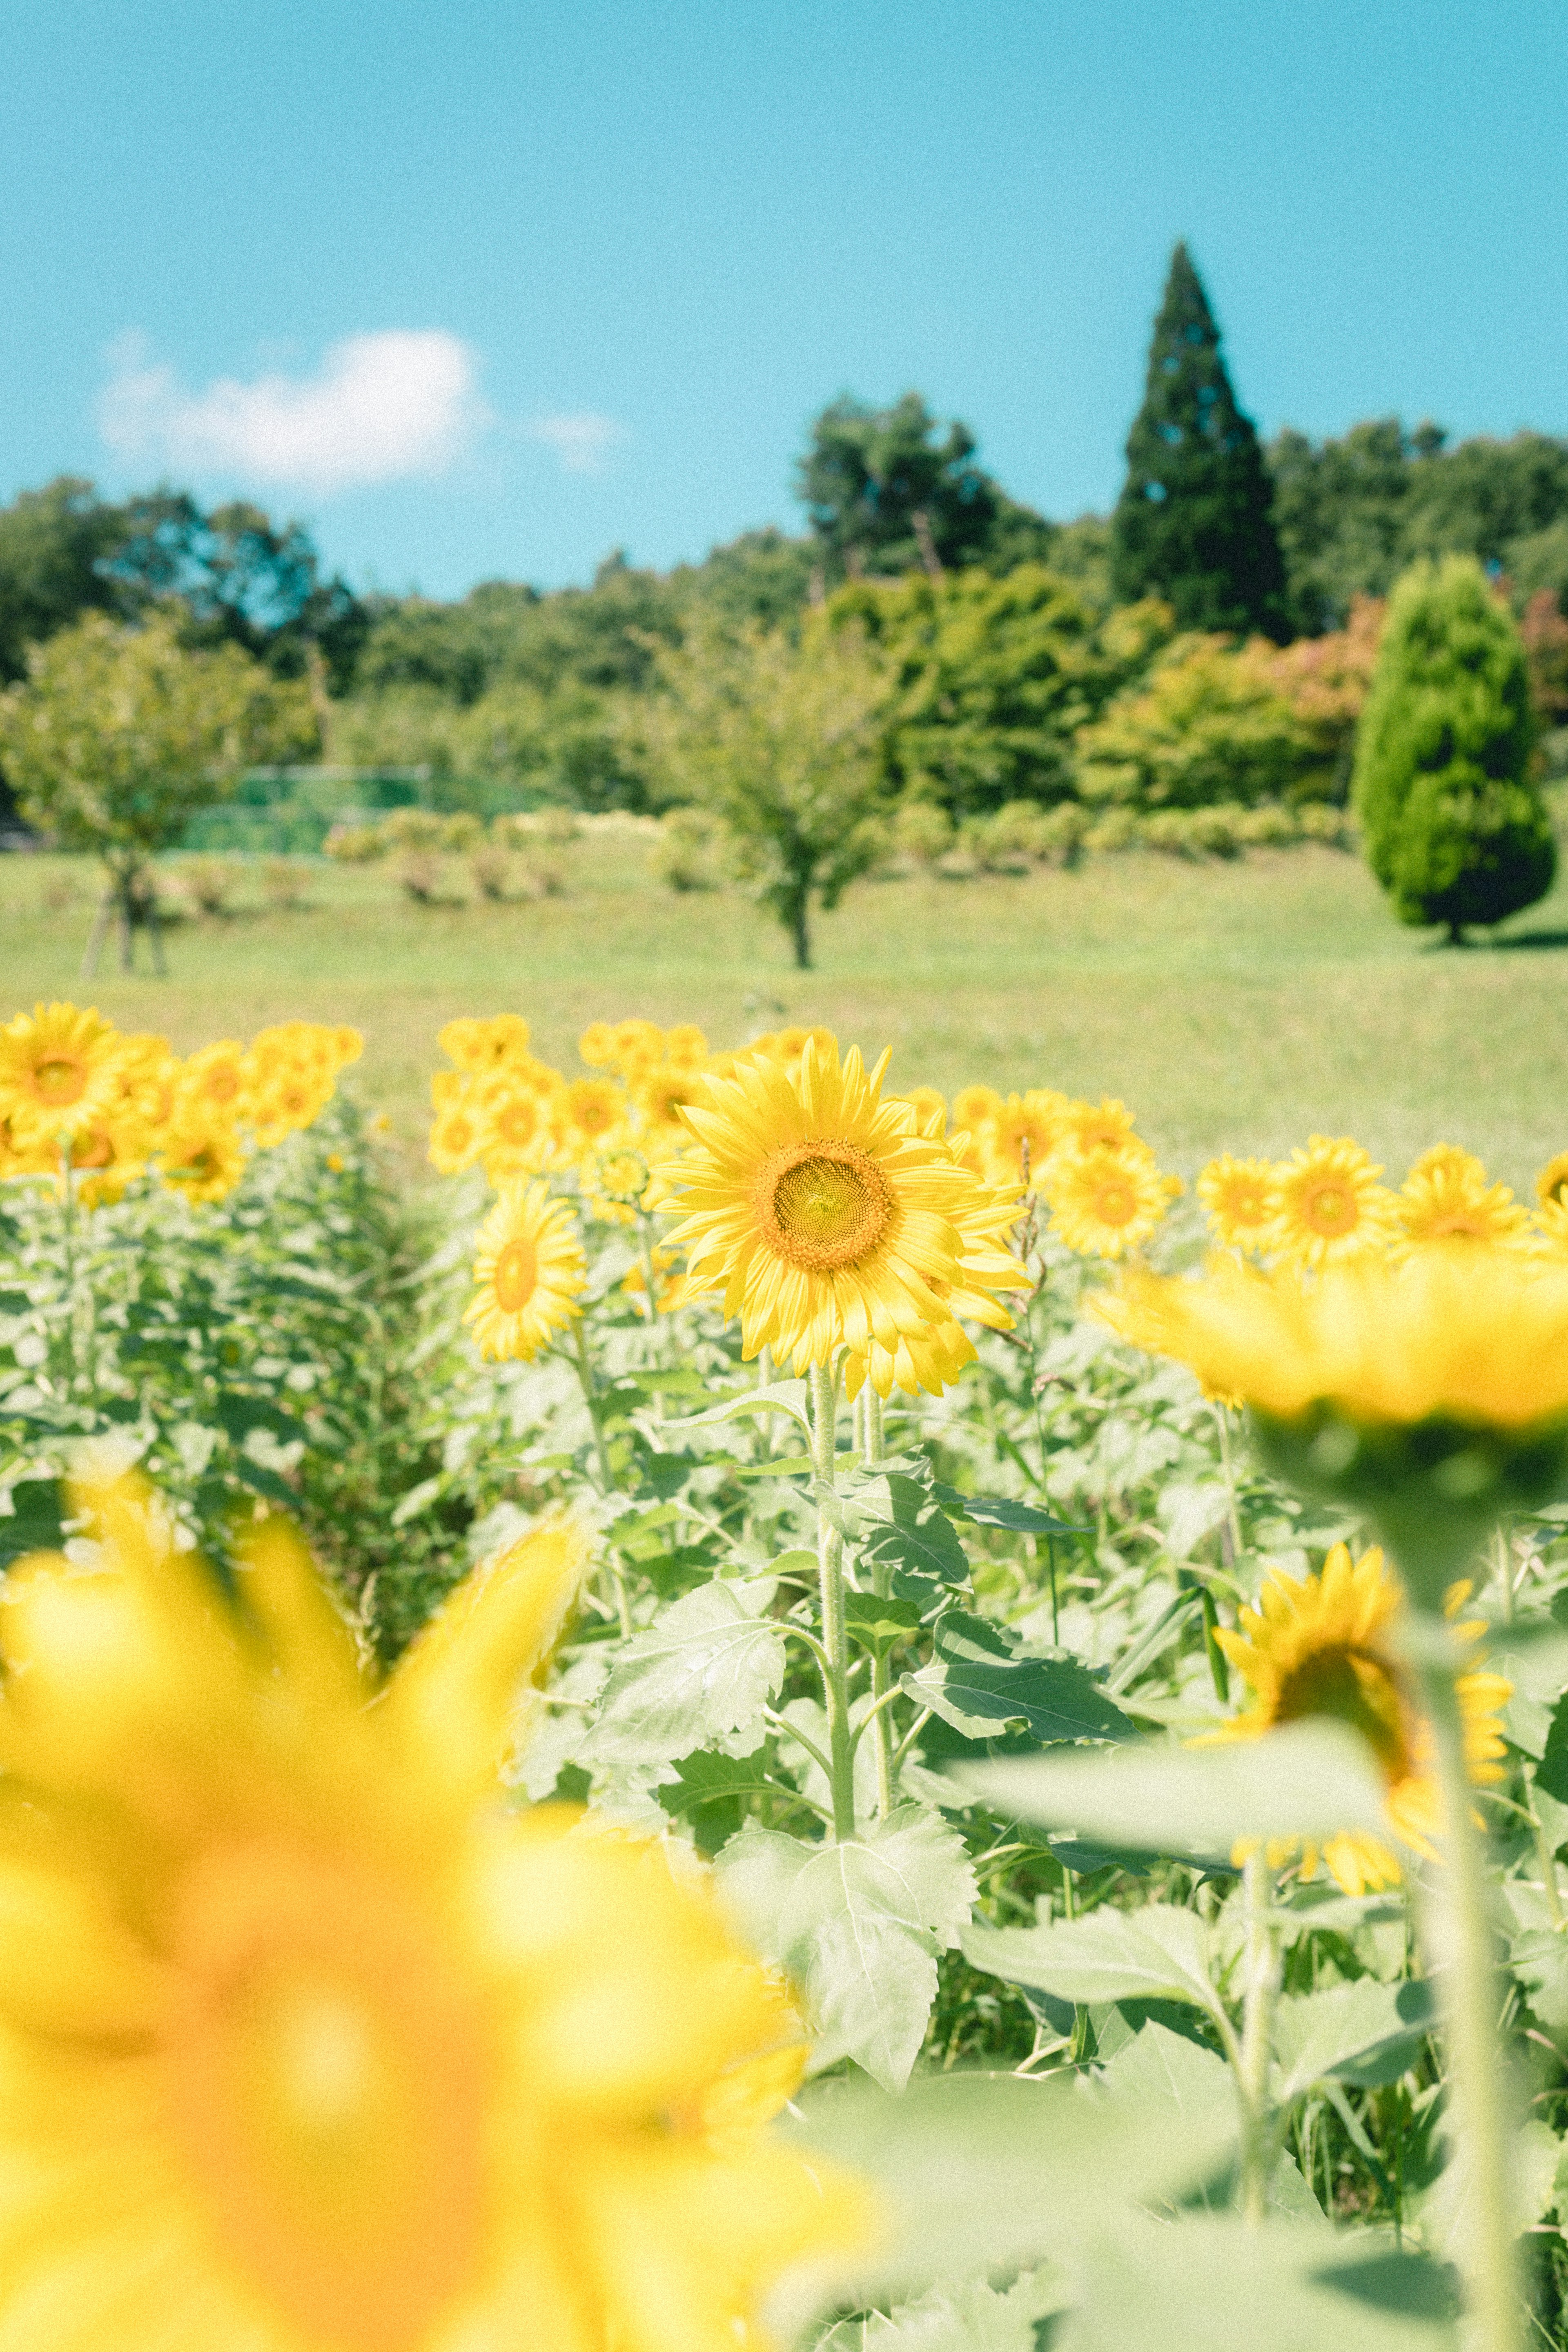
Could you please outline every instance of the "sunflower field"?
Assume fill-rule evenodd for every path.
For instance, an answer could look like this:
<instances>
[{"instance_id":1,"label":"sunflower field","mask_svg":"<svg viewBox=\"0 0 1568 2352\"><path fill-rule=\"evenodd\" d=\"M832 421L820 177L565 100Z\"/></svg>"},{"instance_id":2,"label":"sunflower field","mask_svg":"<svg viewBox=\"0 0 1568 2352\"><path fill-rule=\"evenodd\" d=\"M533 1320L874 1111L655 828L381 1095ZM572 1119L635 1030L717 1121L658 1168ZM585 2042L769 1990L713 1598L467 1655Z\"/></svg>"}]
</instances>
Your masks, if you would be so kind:
<instances>
[{"instance_id":1,"label":"sunflower field","mask_svg":"<svg viewBox=\"0 0 1568 2352\"><path fill-rule=\"evenodd\" d=\"M39 1005L0 1034L0 2352L784 2352L1251 2351L1506 2352L1568 2330L1568 1153L1521 1203L1466 1150L1437 1141L1394 1186L1351 1139L1312 1136L1285 1161L1221 1157L1184 1190L1116 1099L909 1090L824 1030L780 1032L719 1053L695 1027L594 1024L574 1076L540 1062L516 1013L451 1022L432 1086L429 1187L405 1194L351 1076L355 1034L296 1023L182 1057L70 1005Z\"/></svg>"}]
</instances>

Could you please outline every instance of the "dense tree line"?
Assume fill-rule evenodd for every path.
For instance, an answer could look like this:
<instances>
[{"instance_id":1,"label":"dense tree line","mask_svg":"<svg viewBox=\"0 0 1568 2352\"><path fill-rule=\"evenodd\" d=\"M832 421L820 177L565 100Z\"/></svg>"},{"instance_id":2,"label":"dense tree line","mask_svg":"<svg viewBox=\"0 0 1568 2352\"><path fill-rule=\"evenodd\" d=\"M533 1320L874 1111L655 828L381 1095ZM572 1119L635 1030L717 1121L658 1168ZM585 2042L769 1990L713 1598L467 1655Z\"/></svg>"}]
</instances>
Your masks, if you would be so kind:
<instances>
[{"instance_id":1,"label":"dense tree line","mask_svg":"<svg viewBox=\"0 0 1568 2352\"><path fill-rule=\"evenodd\" d=\"M757 530L664 574L611 555L588 586L553 592L493 580L457 601L358 596L324 571L308 530L240 501L210 509L169 486L115 503L74 477L22 494L0 514L0 686L25 674L30 650L89 614L132 627L157 617L192 651L237 647L278 678L309 684L323 756L349 765L422 766L456 787L465 776L596 806L656 803L661 792L627 711L668 689L669 654L777 631L797 645L815 625L858 632L898 685L879 758L884 790L938 799L955 818L1024 799L1048 803L1081 788L1084 742L1103 791L1185 761L1177 799L1225 758L1215 730L1242 726L1288 771L1292 725L1310 735L1312 786L1342 794L1350 774L1343 680L1364 675L1365 615L1414 562L1455 553L1477 558L1526 623L1538 706L1568 695L1568 441L1532 433L1450 445L1436 426L1376 419L1320 444L1291 429L1261 445L1233 389L1215 315L1191 256L1178 245L1152 333L1143 402L1128 438L1126 483L1113 515L1054 523L1016 499L985 468L970 426L933 416L917 392L879 409L846 394L816 418L794 472L806 530ZM1313 640L1323 655L1271 669L1267 648ZM1176 746L1155 759L1132 740L1141 726ZM1269 698L1282 692L1298 715L1288 722Z\"/></svg>"}]
</instances>

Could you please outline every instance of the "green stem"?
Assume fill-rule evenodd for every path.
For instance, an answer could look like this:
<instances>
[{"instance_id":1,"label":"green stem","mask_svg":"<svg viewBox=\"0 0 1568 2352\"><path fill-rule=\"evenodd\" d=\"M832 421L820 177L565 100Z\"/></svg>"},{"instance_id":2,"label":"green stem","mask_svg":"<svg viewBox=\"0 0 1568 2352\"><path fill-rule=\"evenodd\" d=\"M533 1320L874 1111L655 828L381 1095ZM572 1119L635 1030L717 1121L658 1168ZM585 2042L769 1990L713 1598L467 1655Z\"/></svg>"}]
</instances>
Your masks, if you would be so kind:
<instances>
[{"instance_id":1,"label":"green stem","mask_svg":"<svg viewBox=\"0 0 1568 2352\"><path fill-rule=\"evenodd\" d=\"M1274 2012L1279 1987L1279 1964L1273 1921L1273 1875L1261 1845L1249 1855L1244 1866L1245 1924L1243 2023L1237 2062L1244 2120L1241 2190L1243 2217L1251 2224L1260 2223L1265 2216L1273 2155L1268 2074Z\"/></svg>"},{"instance_id":2,"label":"green stem","mask_svg":"<svg viewBox=\"0 0 1568 2352\"><path fill-rule=\"evenodd\" d=\"M894 1767L891 1717L885 1701L891 1698L887 1657L880 1654L873 1655L871 1670L872 1718L879 1819L885 1819L894 1807ZM868 1470L876 1466L884 1456L883 1401L868 1380L863 1386L859 1399L863 1461ZM889 1570L879 1562L873 1572L875 1591L883 1598L889 1581Z\"/></svg>"},{"instance_id":3,"label":"green stem","mask_svg":"<svg viewBox=\"0 0 1568 2352\"><path fill-rule=\"evenodd\" d=\"M63 1319L66 1348L68 1394L75 1391L77 1364L77 1287L76 1283L74 1139L68 1132L62 1133L58 1145L63 1163L64 1210L63 1225L66 1310Z\"/></svg>"},{"instance_id":4,"label":"green stem","mask_svg":"<svg viewBox=\"0 0 1568 2352\"><path fill-rule=\"evenodd\" d=\"M1510 2152L1511 2117L1496 2026L1501 1997L1495 1965L1483 1837L1476 1822L1465 1756L1463 1723L1455 1684L1457 1658L1439 1624L1428 1618L1414 1668L1432 1736L1434 1768L1440 1801L1442 1864L1428 1875L1424 1923L1433 1975L1443 1990L1448 2074L1448 2160L1463 2165L1467 2181L1460 2207L1464 2233L1461 2258L1474 2352L1522 2352L1525 2316L1516 2261Z\"/></svg>"},{"instance_id":5,"label":"green stem","mask_svg":"<svg viewBox=\"0 0 1568 2352\"><path fill-rule=\"evenodd\" d=\"M852 1840L856 1833L853 1749L850 1734L847 1681L847 1650L841 1535L826 1508L818 1502L818 1549L823 1645L826 1654L823 1680L831 1761L830 1779L835 1837L841 1841ZM810 1373L812 1449L818 1487L829 1497L836 1488L837 1391L834 1372L829 1366L813 1365Z\"/></svg>"},{"instance_id":6,"label":"green stem","mask_svg":"<svg viewBox=\"0 0 1568 2352\"><path fill-rule=\"evenodd\" d=\"M580 1318L573 1320L574 1360L591 1423L599 1471L601 1492L606 1496L613 1491L613 1478L600 1414L597 1394L591 1363L587 1351L583 1323ZM613 1550L608 1555L608 1565L616 1599L617 1615L622 1634L629 1639L634 1630L625 1577Z\"/></svg>"}]
</instances>

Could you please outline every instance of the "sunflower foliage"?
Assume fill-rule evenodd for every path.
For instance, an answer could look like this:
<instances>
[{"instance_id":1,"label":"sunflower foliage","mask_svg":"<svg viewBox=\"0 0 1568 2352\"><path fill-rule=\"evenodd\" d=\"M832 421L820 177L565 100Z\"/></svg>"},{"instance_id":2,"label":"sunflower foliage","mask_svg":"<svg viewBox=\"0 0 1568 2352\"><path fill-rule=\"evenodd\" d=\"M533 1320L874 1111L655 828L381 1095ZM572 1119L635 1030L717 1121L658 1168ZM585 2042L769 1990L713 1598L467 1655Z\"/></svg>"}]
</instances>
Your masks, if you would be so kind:
<instances>
[{"instance_id":1,"label":"sunflower foliage","mask_svg":"<svg viewBox=\"0 0 1568 2352\"><path fill-rule=\"evenodd\" d=\"M586 1809L559 1867L595 1872L595 1927L561 1964L588 1987L543 2070L563 2090L572 2244L620 2247L620 2269L572 2274L627 2344L681 2352L759 2314L776 2341L846 2352L1087 2352L1113 2344L1454 2347L1485 2286L1448 1976L1430 1964L1447 1874L1425 1661L1444 1648L1502 1962L1498 2073L1517 2082L1505 2225L1519 2249L1517 2310L1560 2341L1568 2295L1568 1507L1552 1497L1568 1292L1568 1154L1525 1206L1457 1147L1435 1146L1395 1188L1352 1139L1314 1136L1284 1160L1223 1157L1182 1198L1120 1103L988 1090L896 1096L825 1032L783 1032L719 1054L690 1026L594 1024L575 1076L538 1060L517 1015L448 1024L432 1098L436 1205L415 1221L393 1207L360 1113L341 1096L245 1163L221 1198L193 1202L144 1133L117 1197L81 1202L76 1162L7 1184L6 1475L20 1551L92 1523L54 1474L133 1457L243 1599L258 1542L285 1508L303 1519L355 1636L367 1725L400 1820L411 1755L447 1808L501 1768L509 1811L548 1841L552 1800ZM1511 1512L1409 1644L1410 1581L1366 1488L1252 1439L1317 1381L1315 1302L1362 1297L1385 1344L1355 1376L1394 1427L1435 1314L1497 1460L1517 1461ZM679 1954L661 1855L707 1922L683 1949L723 1973L736 1947L763 1964L743 2035L696 2053L704 1993ZM781 2181L868 2185L876 2230L840 2184L758 2231L752 2131L794 2095L769 2138ZM358 2308L348 2239L286 2273L309 2317ZM390 2311L413 2209L389 2203L363 2311ZM652 2141L635 2084L664 2062L647 1994L681 2046ZM586 2352L602 2339L562 2302L534 2302L533 2341ZM518 1862L511 1951L534 1953L552 1915ZM422 2269L404 2336L414 2352L453 2341ZM370 2343L358 2319L300 2336L296 2306L258 2345ZM503 1996L531 2020L565 1997L553 1963ZM359 1840L376 1809L359 1779L331 1801ZM311 1925L310 1968L336 1982L328 1926ZM348 1715L320 1754L360 1754ZM515 1588L528 1641L498 1634ZM371 1987L355 1934L344 1985ZM1464 1317L1509 1327L1482 1349Z\"/></svg>"}]
</instances>

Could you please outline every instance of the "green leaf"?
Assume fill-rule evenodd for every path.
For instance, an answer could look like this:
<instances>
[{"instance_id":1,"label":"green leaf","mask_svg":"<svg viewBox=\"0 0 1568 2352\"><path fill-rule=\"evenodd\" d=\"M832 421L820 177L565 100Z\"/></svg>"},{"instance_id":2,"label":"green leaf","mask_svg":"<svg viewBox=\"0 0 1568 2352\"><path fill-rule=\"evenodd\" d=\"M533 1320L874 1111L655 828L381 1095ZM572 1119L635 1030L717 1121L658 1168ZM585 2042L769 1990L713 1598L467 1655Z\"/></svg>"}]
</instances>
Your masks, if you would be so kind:
<instances>
[{"instance_id":1,"label":"green leaf","mask_svg":"<svg viewBox=\"0 0 1568 2352\"><path fill-rule=\"evenodd\" d=\"M975 1881L963 1842L936 1816L917 1806L903 1806L855 1840L807 1846L779 1832L747 1827L723 1849L717 1865L720 1888L746 1942L791 1978L805 2003L817 2071L850 2057L888 2090L902 2089L918 2053L937 1988L936 1954L956 1943L974 1899Z\"/></svg>"},{"instance_id":2,"label":"green leaf","mask_svg":"<svg viewBox=\"0 0 1568 2352\"><path fill-rule=\"evenodd\" d=\"M1002 1628L970 1612L953 1609L939 1620L934 1629L934 1655L928 1664L902 1678L906 1692L972 1738L994 1736L1019 1722L1040 1742L1074 1742L1133 1737L1133 1726L1078 1660L1028 1655Z\"/></svg>"},{"instance_id":3,"label":"green leaf","mask_svg":"<svg viewBox=\"0 0 1568 2352\"><path fill-rule=\"evenodd\" d=\"M1568 1695L1564 1695L1552 1710L1543 1751L1534 1775L1535 1784L1560 1803L1568 1804Z\"/></svg>"},{"instance_id":4,"label":"green leaf","mask_svg":"<svg viewBox=\"0 0 1568 2352\"><path fill-rule=\"evenodd\" d=\"M54 1479L22 1480L9 1489L10 1512L0 1517L0 1568L8 1567L12 1561L34 1552L59 1550L64 1539L59 1484Z\"/></svg>"},{"instance_id":5,"label":"green leaf","mask_svg":"<svg viewBox=\"0 0 1568 2352\"><path fill-rule=\"evenodd\" d=\"M678 1762L673 1780L660 1783L654 1791L662 1806L672 1817L690 1820L702 1851L713 1854L740 1829L744 1801L754 1795L773 1792L775 1786L768 1775L769 1752L763 1745L743 1759L709 1750L700 1750Z\"/></svg>"},{"instance_id":6,"label":"green leaf","mask_svg":"<svg viewBox=\"0 0 1568 2352\"><path fill-rule=\"evenodd\" d=\"M1211 1980L1207 1930L1196 1912L1156 1903L1129 1913L1105 1907L1079 1919L1023 1928L997 1928L975 1923L960 1938L964 1956L975 1967L1012 1983L1026 1986L1074 2003L1112 2003L1130 1999L1171 1999L1193 2004L1217 2018L1224 2011Z\"/></svg>"},{"instance_id":7,"label":"green leaf","mask_svg":"<svg viewBox=\"0 0 1568 2352\"><path fill-rule=\"evenodd\" d=\"M980 2278L934 2287L917 2299L896 2306L889 2315L878 2312L837 2322L816 2343L812 2352L1036 2352L1037 2325L1064 2308L1064 2279L1054 2264L1026 2273L1003 2294Z\"/></svg>"},{"instance_id":8,"label":"green leaf","mask_svg":"<svg viewBox=\"0 0 1568 2352\"><path fill-rule=\"evenodd\" d=\"M955 1766L952 1776L992 1809L1047 1829L1070 1829L1089 1841L1228 1865L1237 1839L1328 1835L1352 1829L1387 1837L1382 1781L1366 1744L1351 1729L1331 1722L1302 1722L1271 1732L1263 1739L1186 1748L1163 1738L1130 1743L1110 1753L1007 1760Z\"/></svg>"},{"instance_id":9,"label":"green leaf","mask_svg":"<svg viewBox=\"0 0 1568 2352\"><path fill-rule=\"evenodd\" d=\"M298 1511L300 1496L274 1471L247 1454L237 1454L234 1463L235 1473L241 1482L266 1498L291 1511Z\"/></svg>"},{"instance_id":10,"label":"green leaf","mask_svg":"<svg viewBox=\"0 0 1568 2352\"><path fill-rule=\"evenodd\" d=\"M582 1750L584 1760L634 1765L678 1759L751 1727L761 1727L762 1709L779 1691L785 1665L784 1634L778 1622L762 1614L773 1596L772 1579L710 1580L668 1607L653 1627L622 1647L606 1683L598 1718Z\"/></svg>"},{"instance_id":11,"label":"green leaf","mask_svg":"<svg viewBox=\"0 0 1568 2352\"><path fill-rule=\"evenodd\" d=\"M679 1433L714 1425L734 1418L773 1412L788 1413L809 1435L810 1428L807 1385L804 1381L793 1380L749 1390L715 1404L696 1414L668 1420L660 1424L662 1433Z\"/></svg>"},{"instance_id":12,"label":"green leaf","mask_svg":"<svg viewBox=\"0 0 1568 2352\"><path fill-rule=\"evenodd\" d=\"M1365 2089L1397 2081L1418 2058L1424 2040L1436 2022L1436 2003L1430 1983L1415 1979L1390 1985L1362 1979L1306 1996L1281 1998L1276 2009L1273 2042L1281 2076L1275 2095L1286 2106L1321 2082L1331 2080Z\"/></svg>"},{"instance_id":13,"label":"green leaf","mask_svg":"<svg viewBox=\"0 0 1568 2352\"><path fill-rule=\"evenodd\" d=\"M861 1558L872 1568L890 1570L892 1589L900 1597L919 1599L930 1584L963 1585L969 1581L969 1564L962 1544L948 1517L921 1483L900 1473L888 1473L854 1482L844 1497L851 1515L859 1520Z\"/></svg>"},{"instance_id":14,"label":"green leaf","mask_svg":"<svg viewBox=\"0 0 1568 2352\"><path fill-rule=\"evenodd\" d=\"M1549 2032L1559 2037L1568 2033L1568 1936L1552 1928L1533 1928L1513 1937L1509 1947L1510 1966L1527 1991L1531 2009Z\"/></svg>"},{"instance_id":15,"label":"green leaf","mask_svg":"<svg viewBox=\"0 0 1568 2352\"><path fill-rule=\"evenodd\" d=\"M852 1591L846 1595L846 1622L848 1630L859 1645L879 1656L921 1630L923 1615L917 1601Z\"/></svg>"},{"instance_id":16,"label":"green leaf","mask_svg":"<svg viewBox=\"0 0 1568 2352\"><path fill-rule=\"evenodd\" d=\"M1039 1507L1012 1499L969 1495L943 1482L934 1480L931 1490L937 1501L950 1516L1010 1531L1052 1535L1076 1535L1092 1532L1089 1527L1066 1523Z\"/></svg>"}]
</instances>

